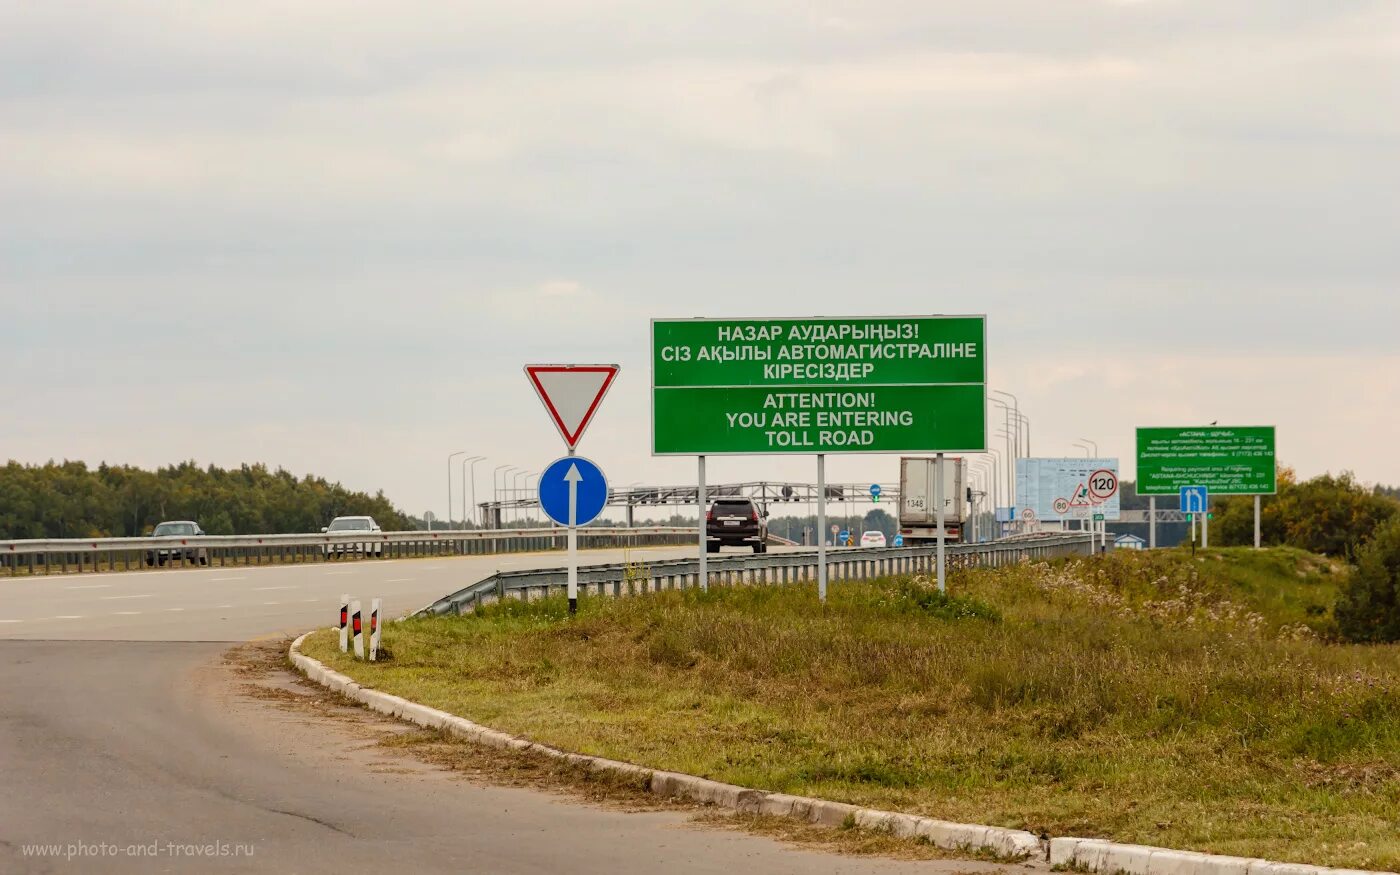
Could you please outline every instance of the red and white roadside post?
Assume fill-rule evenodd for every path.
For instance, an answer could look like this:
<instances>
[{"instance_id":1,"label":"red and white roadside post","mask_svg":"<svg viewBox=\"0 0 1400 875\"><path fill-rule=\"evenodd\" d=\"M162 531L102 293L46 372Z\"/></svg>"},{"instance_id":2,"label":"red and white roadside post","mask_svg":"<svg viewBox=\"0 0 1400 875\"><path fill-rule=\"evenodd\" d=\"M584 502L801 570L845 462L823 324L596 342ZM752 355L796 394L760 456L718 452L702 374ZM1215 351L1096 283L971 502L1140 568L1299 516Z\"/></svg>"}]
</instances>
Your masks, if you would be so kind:
<instances>
[{"instance_id":1,"label":"red and white roadside post","mask_svg":"<svg viewBox=\"0 0 1400 875\"><path fill-rule=\"evenodd\" d=\"M369 645L369 661L376 661L380 643L380 622L381 598L374 598L371 603Z\"/></svg>"},{"instance_id":2,"label":"red and white roadside post","mask_svg":"<svg viewBox=\"0 0 1400 875\"><path fill-rule=\"evenodd\" d=\"M357 660L365 657L361 605L360 600L356 599L350 605L354 655Z\"/></svg>"},{"instance_id":3,"label":"red and white roadside post","mask_svg":"<svg viewBox=\"0 0 1400 875\"><path fill-rule=\"evenodd\" d=\"M339 615L339 648L342 653L347 652L348 648L348 642L347 638L348 634L350 595L342 594Z\"/></svg>"}]
</instances>

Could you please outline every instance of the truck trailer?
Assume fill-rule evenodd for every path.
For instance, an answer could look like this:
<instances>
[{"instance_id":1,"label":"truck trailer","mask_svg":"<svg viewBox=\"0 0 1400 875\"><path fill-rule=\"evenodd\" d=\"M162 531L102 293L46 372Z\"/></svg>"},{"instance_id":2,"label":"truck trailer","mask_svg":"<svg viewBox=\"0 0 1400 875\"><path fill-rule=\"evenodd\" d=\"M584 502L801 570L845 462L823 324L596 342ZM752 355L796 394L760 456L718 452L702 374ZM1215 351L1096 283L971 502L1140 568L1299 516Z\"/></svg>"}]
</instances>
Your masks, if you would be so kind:
<instances>
[{"instance_id":1,"label":"truck trailer","mask_svg":"<svg viewBox=\"0 0 1400 875\"><path fill-rule=\"evenodd\" d=\"M900 502L898 518L899 531L906 545L911 546L934 545L937 541L937 506L931 497L935 495L936 457L900 457ZM943 492L945 543L962 542L964 524L967 519L967 491L966 460L960 457L944 457L944 488Z\"/></svg>"}]
</instances>

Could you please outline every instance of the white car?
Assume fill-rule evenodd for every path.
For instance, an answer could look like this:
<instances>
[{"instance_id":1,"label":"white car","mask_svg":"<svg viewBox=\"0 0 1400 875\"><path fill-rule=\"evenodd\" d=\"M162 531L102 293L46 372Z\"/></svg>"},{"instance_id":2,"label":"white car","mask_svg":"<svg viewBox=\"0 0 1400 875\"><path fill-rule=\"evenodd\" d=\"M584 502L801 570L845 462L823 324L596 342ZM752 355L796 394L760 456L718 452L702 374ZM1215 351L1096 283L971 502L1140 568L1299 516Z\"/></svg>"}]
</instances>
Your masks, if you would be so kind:
<instances>
[{"instance_id":1,"label":"white car","mask_svg":"<svg viewBox=\"0 0 1400 875\"><path fill-rule=\"evenodd\" d=\"M329 526L321 528L323 533L336 534L364 533L368 535L376 535L382 530L371 516L342 516L334 519ZM328 555L343 556L347 553L362 553L366 556L382 557L383 544L382 539L375 537L364 542L348 541L339 541L323 545L323 552Z\"/></svg>"},{"instance_id":2,"label":"white car","mask_svg":"<svg viewBox=\"0 0 1400 875\"><path fill-rule=\"evenodd\" d=\"M887 546L886 537L881 531L867 531L862 534L860 542L860 547L883 547Z\"/></svg>"}]
</instances>

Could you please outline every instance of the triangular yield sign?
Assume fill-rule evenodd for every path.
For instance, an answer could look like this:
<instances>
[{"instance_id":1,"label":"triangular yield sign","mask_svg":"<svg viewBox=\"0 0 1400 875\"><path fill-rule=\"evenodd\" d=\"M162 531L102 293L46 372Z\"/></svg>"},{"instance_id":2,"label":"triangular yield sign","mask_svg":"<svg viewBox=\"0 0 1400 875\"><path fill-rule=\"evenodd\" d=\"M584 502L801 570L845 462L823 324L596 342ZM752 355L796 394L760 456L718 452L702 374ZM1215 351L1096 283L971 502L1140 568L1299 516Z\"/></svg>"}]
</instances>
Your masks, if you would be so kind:
<instances>
[{"instance_id":1,"label":"triangular yield sign","mask_svg":"<svg viewBox=\"0 0 1400 875\"><path fill-rule=\"evenodd\" d=\"M529 365L525 367L526 374L570 450L574 449L620 369L617 364L605 365Z\"/></svg>"},{"instance_id":2,"label":"triangular yield sign","mask_svg":"<svg viewBox=\"0 0 1400 875\"><path fill-rule=\"evenodd\" d=\"M1082 483L1076 487L1073 498L1070 502L1069 506L1074 507L1087 507L1092 506L1092 501L1089 500L1089 491L1086 484Z\"/></svg>"}]
</instances>

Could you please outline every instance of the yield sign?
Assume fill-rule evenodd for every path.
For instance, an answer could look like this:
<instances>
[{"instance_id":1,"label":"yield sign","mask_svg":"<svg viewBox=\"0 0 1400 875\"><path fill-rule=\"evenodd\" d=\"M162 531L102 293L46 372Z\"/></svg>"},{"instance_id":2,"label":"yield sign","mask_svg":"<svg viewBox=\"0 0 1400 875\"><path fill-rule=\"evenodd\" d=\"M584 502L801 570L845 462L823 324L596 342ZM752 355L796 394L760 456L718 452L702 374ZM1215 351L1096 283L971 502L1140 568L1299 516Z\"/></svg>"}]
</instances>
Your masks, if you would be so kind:
<instances>
[{"instance_id":1,"label":"yield sign","mask_svg":"<svg viewBox=\"0 0 1400 875\"><path fill-rule=\"evenodd\" d=\"M617 364L603 365L526 365L525 372L570 450L574 449L620 369Z\"/></svg>"}]
</instances>

